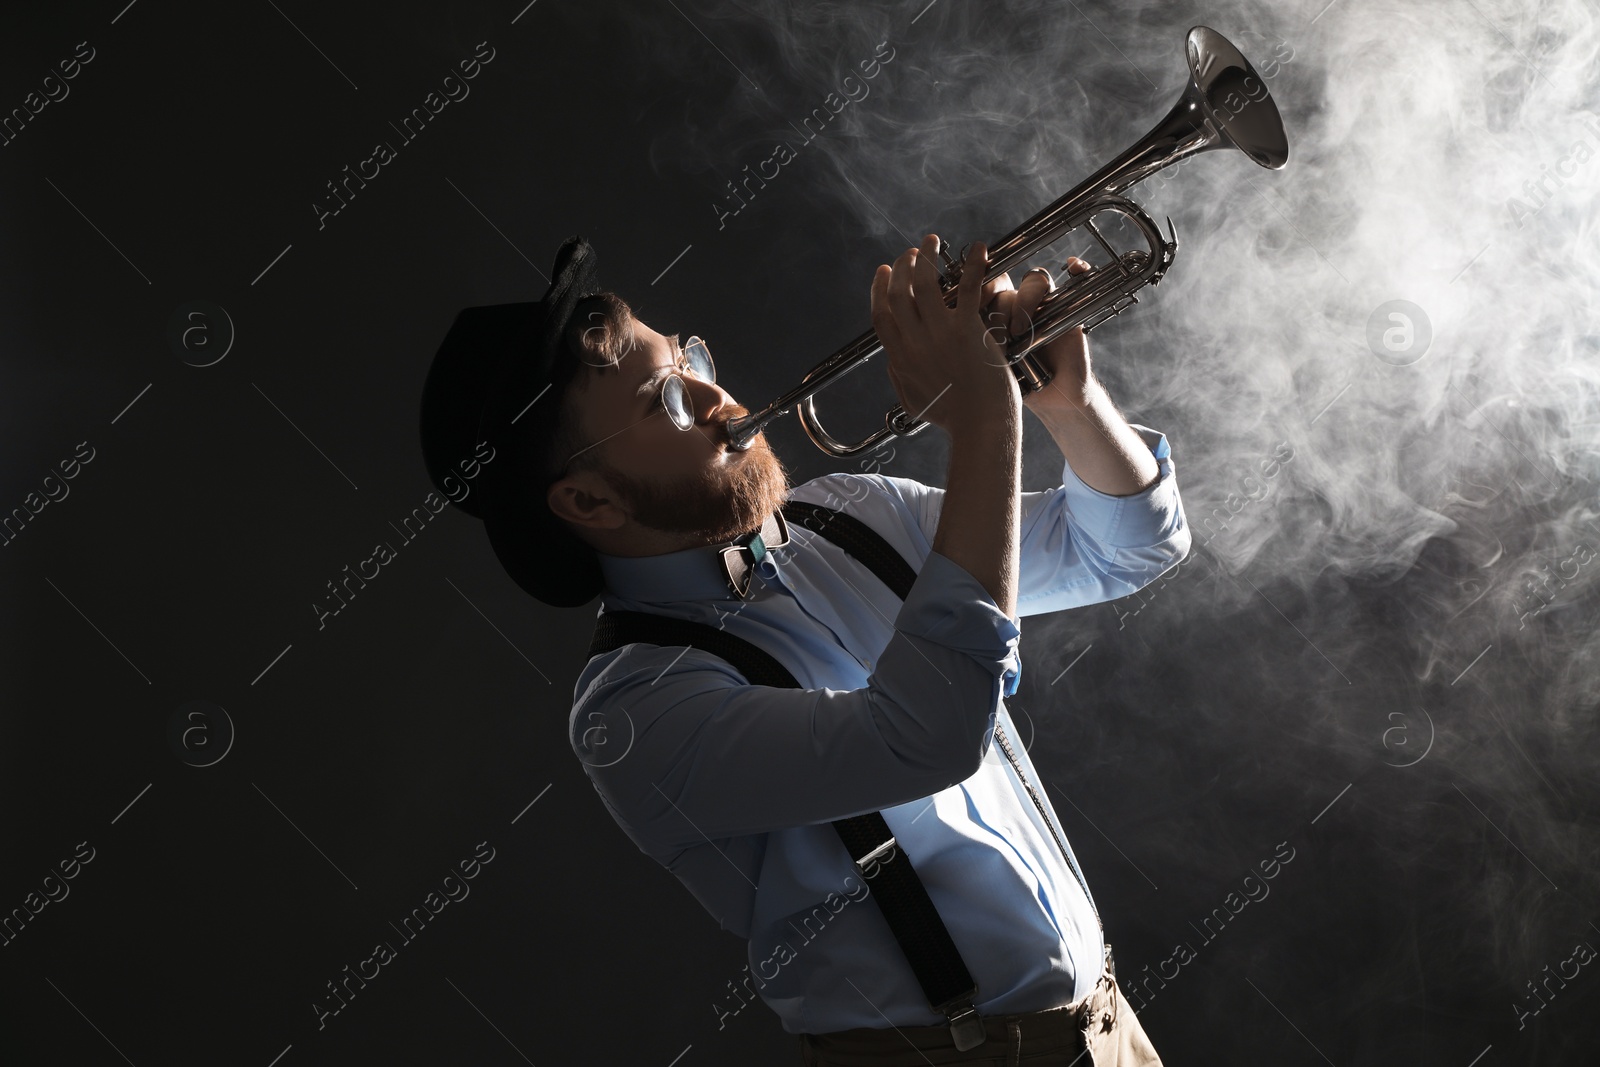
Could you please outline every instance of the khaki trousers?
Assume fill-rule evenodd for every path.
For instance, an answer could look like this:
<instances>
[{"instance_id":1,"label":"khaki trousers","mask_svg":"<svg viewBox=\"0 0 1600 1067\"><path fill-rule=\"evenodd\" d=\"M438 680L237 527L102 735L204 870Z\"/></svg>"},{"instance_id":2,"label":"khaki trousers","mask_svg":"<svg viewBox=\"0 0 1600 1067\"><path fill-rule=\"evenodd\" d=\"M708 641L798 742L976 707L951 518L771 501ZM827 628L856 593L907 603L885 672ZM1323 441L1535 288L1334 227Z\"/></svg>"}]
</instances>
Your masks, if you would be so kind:
<instances>
[{"instance_id":1,"label":"khaki trousers","mask_svg":"<svg viewBox=\"0 0 1600 1067\"><path fill-rule=\"evenodd\" d=\"M804 1067L924 1067L928 1065L964 1064L1009 1067L1161 1067L1161 1061L1112 975L1105 971L1093 991L1078 1002L1042 1012L984 1017L986 1042L964 1052L955 1049L948 1026L861 1028L822 1034L797 1034Z\"/></svg>"}]
</instances>

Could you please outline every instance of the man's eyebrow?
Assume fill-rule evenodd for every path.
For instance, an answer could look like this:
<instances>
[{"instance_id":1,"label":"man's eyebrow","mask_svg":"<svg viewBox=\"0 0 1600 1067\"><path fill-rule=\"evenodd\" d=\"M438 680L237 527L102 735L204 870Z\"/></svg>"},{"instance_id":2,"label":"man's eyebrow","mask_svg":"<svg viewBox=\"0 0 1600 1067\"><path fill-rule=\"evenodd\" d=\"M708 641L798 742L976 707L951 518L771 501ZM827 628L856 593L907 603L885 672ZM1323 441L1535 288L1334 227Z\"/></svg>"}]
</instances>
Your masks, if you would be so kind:
<instances>
[{"instance_id":1,"label":"man's eyebrow","mask_svg":"<svg viewBox=\"0 0 1600 1067\"><path fill-rule=\"evenodd\" d=\"M677 360L671 366L657 367L648 378L643 381L636 391L635 395L636 399L643 398L652 394L656 385L673 370L677 368ZM681 348L679 334L674 334L667 337L675 357Z\"/></svg>"}]
</instances>

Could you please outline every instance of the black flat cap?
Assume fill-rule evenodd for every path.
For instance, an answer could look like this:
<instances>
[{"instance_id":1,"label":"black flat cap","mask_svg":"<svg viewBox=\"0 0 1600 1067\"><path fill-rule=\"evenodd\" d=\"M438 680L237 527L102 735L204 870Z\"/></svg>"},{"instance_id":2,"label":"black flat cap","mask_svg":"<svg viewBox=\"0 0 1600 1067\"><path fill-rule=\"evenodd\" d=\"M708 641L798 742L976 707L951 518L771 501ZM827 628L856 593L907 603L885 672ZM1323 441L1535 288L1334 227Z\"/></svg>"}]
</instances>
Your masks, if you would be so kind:
<instances>
[{"instance_id":1,"label":"black flat cap","mask_svg":"<svg viewBox=\"0 0 1600 1067\"><path fill-rule=\"evenodd\" d=\"M579 301L601 291L596 276L596 254L584 237L569 237L557 251L550 286L542 300L462 308L434 356L422 393L420 415L421 445L430 480L455 506L483 521L492 547L507 573L529 594L554 607L582 606L601 593L604 584L595 551L549 511L539 470L553 440L561 397L581 362L561 340Z\"/></svg>"}]
</instances>

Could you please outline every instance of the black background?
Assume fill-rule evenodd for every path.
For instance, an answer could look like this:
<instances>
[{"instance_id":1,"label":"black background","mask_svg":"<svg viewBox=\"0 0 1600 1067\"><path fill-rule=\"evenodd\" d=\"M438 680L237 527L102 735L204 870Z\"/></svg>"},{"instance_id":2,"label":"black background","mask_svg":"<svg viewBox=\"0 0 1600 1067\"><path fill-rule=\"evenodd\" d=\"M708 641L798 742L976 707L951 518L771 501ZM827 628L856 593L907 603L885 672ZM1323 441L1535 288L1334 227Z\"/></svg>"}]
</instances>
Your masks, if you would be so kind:
<instances>
[{"instance_id":1,"label":"black background","mask_svg":"<svg viewBox=\"0 0 1600 1067\"><path fill-rule=\"evenodd\" d=\"M17 908L82 841L95 858L0 951L6 1063L793 1063L793 1040L762 1007L718 1025L713 1007L746 957L671 876L637 852L604 813L567 741L567 712L593 614L534 603L501 572L476 521L449 508L321 630L311 607L430 491L417 443L417 397L434 348L459 307L538 298L558 242L581 232L599 249L601 277L657 329L707 336L730 392L754 409L866 326L870 272L926 233L993 240L1134 140L1178 97L1183 30L1206 22L1241 43L1291 41L1296 56L1271 83L1297 156L1281 175L1218 152L1148 192L1190 240L1163 290L1093 338L1097 370L1130 419L1169 434L1191 525L1220 505L1279 439L1295 440L1299 466L1229 534L1294 547L1351 530L1325 472L1365 450L1405 455L1394 428L1350 398L1325 421L1310 419L1346 380L1380 392L1395 371L1358 350L1368 304L1349 323L1333 377L1284 376L1303 412L1196 403L1271 351L1284 312L1337 285L1300 242L1335 248L1351 216L1292 194L1296 182L1337 183L1339 134L1327 132L1333 45L1384 13L1350 0L1311 23L1318 8L919 3L773 13L753 5L493 3L309 6L112 0L5 15L0 108L16 107L83 40L96 56L1 152L4 342L1 507L10 510L86 440L96 457L0 554L5 605L2 911ZM1531 552L1542 522L1594 498L1583 462L1550 467L1557 489L1534 502L1511 487L1518 449L1483 430L1482 453L1418 495L1445 511L1478 485L1476 526L1318 570L1274 551L1242 558L1203 541L1161 591L1025 625L1023 686L1012 706L1097 898L1126 984L1189 941L1199 954L1139 1014L1166 1063L1583 1063L1600 1047L1592 966L1519 1030L1512 1001L1596 929L1597 774L1590 601L1582 584L1528 629L1474 606L1507 573L1484 544ZM868 96L719 229L721 194L882 40L896 49ZM484 40L496 57L358 196L320 228L311 203ZM482 841L494 852L470 888L320 1030L313 1005ZM174 312L190 300L222 306L237 332L225 359L197 368L167 339ZM226 757L201 768L180 761L168 725L190 700L221 706L236 733ZM1264 262L1304 254L1281 284L1243 273L1221 301L1207 233L1240 235ZM1210 945L1193 930L1282 841L1296 858ZM788 419L769 434L796 483L837 468ZM941 483L945 447L935 431L901 445L886 472ZM891 394L871 368L831 408L868 429ZM1030 417L1024 487L1058 485L1061 457ZM1062 51L1054 84L1005 81L1041 34ZM1238 331L1204 360L1173 340L1218 316ZM941 114L984 123L990 139L932 138L908 152ZM1031 126L976 117L972 86L988 86ZM1522 44L1528 24L1490 12ZM1572 541L1537 546L1555 561Z\"/></svg>"}]
</instances>

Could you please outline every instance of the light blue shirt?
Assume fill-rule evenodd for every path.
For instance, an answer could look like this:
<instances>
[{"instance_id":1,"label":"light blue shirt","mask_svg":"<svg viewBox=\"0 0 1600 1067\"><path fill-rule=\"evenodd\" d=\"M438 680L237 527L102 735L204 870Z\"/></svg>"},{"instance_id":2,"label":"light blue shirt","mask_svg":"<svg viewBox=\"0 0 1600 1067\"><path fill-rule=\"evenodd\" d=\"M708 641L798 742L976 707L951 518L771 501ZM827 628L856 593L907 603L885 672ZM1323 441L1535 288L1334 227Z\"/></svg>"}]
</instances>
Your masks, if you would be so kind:
<instances>
[{"instance_id":1,"label":"light blue shirt","mask_svg":"<svg viewBox=\"0 0 1600 1067\"><path fill-rule=\"evenodd\" d=\"M914 867L979 987L976 1005L982 1015L1039 1011L1073 1002L1094 989L1105 952L1093 905L992 736L997 717L1063 843L1068 840L1001 698L1017 691L1019 629L968 571L931 549L945 490L894 476L839 473L794 486L789 498L837 507L875 529L920 573L904 604L866 568L828 541L791 522L789 542L757 566L747 601L730 594L713 548L645 557L599 556L607 587L600 610L639 610L717 625L772 654L804 688L752 686L725 661L698 649L632 644L593 658L576 681L570 741L610 814L641 850L677 876L725 930L748 940L748 968L706 996L722 1023L758 994L792 1033L940 1023L830 821L879 810ZM1160 479L1138 495L1117 497L1089 487L1064 463L1061 487L1022 494L1018 615L1042 614L1123 597L1147 585L1188 553L1190 542L1165 434L1132 423L1159 463Z\"/></svg>"}]
</instances>

